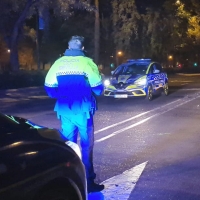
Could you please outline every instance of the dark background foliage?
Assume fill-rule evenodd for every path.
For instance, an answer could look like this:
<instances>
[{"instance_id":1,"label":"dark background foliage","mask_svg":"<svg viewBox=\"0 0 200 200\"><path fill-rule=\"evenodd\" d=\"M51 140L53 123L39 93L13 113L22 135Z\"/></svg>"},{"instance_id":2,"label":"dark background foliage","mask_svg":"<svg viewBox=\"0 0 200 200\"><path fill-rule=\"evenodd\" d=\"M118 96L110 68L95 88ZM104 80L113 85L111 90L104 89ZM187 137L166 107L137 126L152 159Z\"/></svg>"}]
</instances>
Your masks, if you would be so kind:
<instances>
[{"instance_id":1,"label":"dark background foliage","mask_svg":"<svg viewBox=\"0 0 200 200\"><path fill-rule=\"evenodd\" d=\"M56 59L63 55L66 48L68 48L68 40L73 35L81 35L85 37L85 49L87 56L92 57L99 67L100 71L107 75L119 64L131 58L151 58L160 62L169 72L175 70L179 67L179 71L199 71L200 63L200 5L198 0L126 0L59 0L0 0L0 63L1 83L0 88L13 87L13 86L20 87L24 84L28 86L34 83L35 85L42 84L41 77L49 68ZM44 26L40 29L39 19L42 19ZM97 33L101 37L94 37ZM15 83L10 83L12 79ZM96 15L97 9L99 15Z\"/></svg>"}]
</instances>

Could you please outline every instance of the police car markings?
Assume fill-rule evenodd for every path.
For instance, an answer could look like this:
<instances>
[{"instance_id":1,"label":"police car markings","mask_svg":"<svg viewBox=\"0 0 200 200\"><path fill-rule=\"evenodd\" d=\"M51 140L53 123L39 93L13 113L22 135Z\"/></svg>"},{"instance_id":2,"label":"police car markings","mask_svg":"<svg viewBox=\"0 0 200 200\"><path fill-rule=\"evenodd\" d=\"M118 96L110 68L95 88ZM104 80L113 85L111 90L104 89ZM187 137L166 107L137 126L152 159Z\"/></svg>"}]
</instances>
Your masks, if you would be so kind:
<instances>
[{"instance_id":1,"label":"police car markings","mask_svg":"<svg viewBox=\"0 0 200 200\"><path fill-rule=\"evenodd\" d=\"M153 118L161 115L172 110L181 106L198 98L200 98L200 95L197 96L192 98L188 100L182 100L183 102L178 104L177 106L177 104L173 107L170 108L166 110L153 115L142 120L136 123L126 127L117 131L116 131L109 135L100 139L96 140L95 139L95 143L98 143L103 141L107 139L117 135L118 134L123 132L134 127L146 122L147 121Z\"/></svg>"},{"instance_id":2,"label":"police car markings","mask_svg":"<svg viewBox=\"0 0 200 200\"><path fill-rule=\"evenodd\" d=\"M108 179L101 183L105 185L105 189L101 192L97 193L92 193L88 195L88 200L117 200L115 199L125 200L129 199L129 197L133 189L135 188L136 184L145 168L148 162L148 161L145 162L140 164L130 169L125 171L121 174Z\"/></svg>"},{"instance_id":3,"label":"police car markings","mask_svg":"<svg viewBox=\"0 0 200 200\"><path fill-rule=\"evenodd\" d=\"M102 132L106 130L114 127L127 122L140 117L144 115L154 111L162 108L175 103L181 100L182 99L179 99L174 101L159 107L145 112L139 114L133 117L129 118L125 120L111 125L101 129L94 132L96 134L100 132Z\"/></svg>"}]
</instances>

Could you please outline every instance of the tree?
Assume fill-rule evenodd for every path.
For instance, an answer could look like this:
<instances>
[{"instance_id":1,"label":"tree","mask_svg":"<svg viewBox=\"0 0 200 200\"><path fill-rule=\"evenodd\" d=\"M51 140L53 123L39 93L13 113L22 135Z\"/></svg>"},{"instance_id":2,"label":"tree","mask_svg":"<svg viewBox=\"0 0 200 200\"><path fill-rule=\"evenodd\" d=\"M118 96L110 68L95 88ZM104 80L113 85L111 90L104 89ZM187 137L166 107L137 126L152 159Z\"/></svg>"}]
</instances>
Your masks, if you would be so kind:
<instances>
[{"instance_id":1,"label":"tree","mask_svg":"<svg viewBox=\"0 0 200 200\"><path fill-rule=\"evenodd\" d=\"M167 53L173 51L174 47L174 40L176 37L175 29L175 25L173 22L175 21L174 17L163 9L156 9L148 8L146 14L142 15L143 22L142 24L141 45L144 58L145 57L156 58L154 59L162 61L161 60L165 59Z\"/></svg>"},{"instance_id":2,"label":"tree","mask_svg":"<svg viewBox=\"0 0 200 200\"><path fill-rule=\"evenodd\" d=\"M200 44L200 16L193 16L189 17L189 22L188 20L189 25L188 32L187 32L189 37L193 37L198 44Z\"/></svg>"},{"instance_id":3,"label":"tree","mask_svg":"<svg viewBox=\"0 0 200 200\"><path fill-rule=\"evenodd\" d=\"M32 65L34 64L34 59L33 54L34 56L33 50L34 49L29 47L31 46L24 45L20 48L19 49L19 53L18 51L19 58L19 62L23 69L32 69Z\"/></svg>"},{"instance_id":4,"label":"tree","mask_svg":"<svg viewBox=\"0 0 200 200\"><path fill-rule=\"evenodd\" d=\"M15 71L19 69L18 50L18 43L20 34L23 33L23 27L26 19L29 18L38 12L39 12L44 8L48 8L48 10L53 10L54 16L61 16L65 18L69 17L73 9L85 9L90 10L91 8L86 0L58 0L4 0L0 0L0 30L3 35L6 42L8 46L11 50L10 60L12 69ZM40 17L45 17L44 15Z\"/></svg>"},{"instance_id":5,"label":"tree","mask_svg":"<svg viewBox=\"0 0 200 200\"><path fill-rule=\"evenodd\" d=\"M18 50L18 54L20 67L24 69L32 69L32 67L35 63L34 54L34 50L36 34L35 30L32 28L28 28L30 27L25 26L23 32L24 32L23 37L24 38L19 41Z\"/></svg>"},{"instance_id":6,"label":"tree","mask_svg":"<svg viewBox=\"0 0 200 200\"><path fill-rule=\"evenodd\" d=\"M113 26L113 32L114 42L116 46L117 49L121 49L127 52L128 53L130 53L130 43L138 38L138 22L140 18L140 14L138 13L136 5L134 0L125 0L127 1L119 0L113 0L112 4L113 12L112 18Z\"/></svg>"},{"instance_id":7,"label":"tree","mask_svg":"<svg viewBox=\"0 0 200 200\"><path fill-rule=\"evenodd\" d=\"M62 56L68 46L68 42L72 35L81 35L85 38L85 42L84 44L86 53L89 57L93 57L94 59L94 14L93 12L81 11L74 11L73 15L70 18L70 20L64 20L60 18L56 18L53 16L50 17L49 22L50 20L48 39L42 40L40 47L40 56L41 60L44 64L48 62L52 63L60 56Z\"/></svg>"},{"instance_id":8,"label":"tree","mask_svg":"<svg viewBox=\"0 0 200 200\"><path fill-rule=\"evenodd\" d=\"M190 58L192 60L196 62L198 60L200 63L199 55L200 57L200 50L199 52L200 44L200 33L199 35L200 27L200 5L198 0L194 0L188 1L184 0L180 0L175 3L177 10L177 19L178 17L180 26L178 27L182 28L185 36L184 39L184 46L185 51Z\"/></svg>"},{"instance_id":9,"label":"tree","mask_svg":"<svg viewBox=\"0 0 200 200\"><path fill-rule=\"evenodd\" d=\"M157 60L162 61L167 61L167 55L172 53L174 54L178 54L186 50L186 46L188 49L188 39L187 30L188 24L186 20L178 15L178 9L177 4L179 1L170 0L166 0L162 7L153 7L147 8L146 12L142 15L141 19L139 36L140 44L142 48L142 55L145 57L151 57Z\"/></svg>"},{"instance_id":10,"label":"tree","mask_svg":"<svg viewBox=\"0 0 200 200\"><path fill-rule=\"evenodd\" d=\"M177 5L176 3L177 7L177 15L183 19L187 20L188 25L187 30L187 35L191 38L193 38L199 45L200 43L200 6L198 1L194 0L188 5L188 2L180 1L178 1ZM189 10L188 8L189 6Z\"/></svg>"}]
</instances>

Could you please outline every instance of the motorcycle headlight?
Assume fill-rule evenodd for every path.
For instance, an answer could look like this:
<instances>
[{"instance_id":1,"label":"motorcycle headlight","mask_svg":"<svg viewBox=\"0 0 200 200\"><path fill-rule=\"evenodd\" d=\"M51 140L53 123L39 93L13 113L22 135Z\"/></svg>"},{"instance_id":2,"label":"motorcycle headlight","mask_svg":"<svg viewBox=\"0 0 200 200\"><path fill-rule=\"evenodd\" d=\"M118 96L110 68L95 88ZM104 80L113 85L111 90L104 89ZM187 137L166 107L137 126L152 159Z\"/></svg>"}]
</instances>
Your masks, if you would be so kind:
<instances>
[{"instance_id":1,"label":"motorcycle headlight","mask_svg":"<svg viewBox=\"0 0 200 200\"><path fill-rule=\"evenodd\" d=\"M110 85L110 81L109 80L105 80L104 82L104 86L109 86Z\"/></svg>"},{"instance_id":2,"label":"motorcycle headlight","mask_svg":"<svg viewBox=\"0 0 200 200\"><path fill-rule=\"evenodd\" d=\"M145 78L137 79L139 80L135 81L135 84L138 85L146 85L147 82L146 77Z\"/></svg>"},{"instance_id":3,"label":"motorcycle headlight","mask_svg":"<svg viewBox=\"0 0 200 200\"><path fill-rule=\"evenodd\" d=\"M72 148L76 153L79 157L81 159L82 159L82 155L79 147L76 143L70 141L66 141L68 142L65 142L65 144Z\"/></svg>"}]
</instances>

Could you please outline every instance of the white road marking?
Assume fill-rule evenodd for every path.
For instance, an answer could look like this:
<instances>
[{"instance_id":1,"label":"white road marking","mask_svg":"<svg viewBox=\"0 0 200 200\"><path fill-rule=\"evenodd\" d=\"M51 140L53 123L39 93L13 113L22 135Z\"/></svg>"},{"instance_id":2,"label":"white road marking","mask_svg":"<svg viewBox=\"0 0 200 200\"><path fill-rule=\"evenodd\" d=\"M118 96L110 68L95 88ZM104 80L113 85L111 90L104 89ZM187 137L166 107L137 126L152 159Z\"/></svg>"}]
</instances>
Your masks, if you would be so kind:
<instances>
[{"instance_id":1,"label":"white road marking","mask_svg":"<svg viewBox=\"0 0 200 200\"><path fill-rule=\"evenodd\" d=\"M178 80L174 80L169 82L171 82L171 83L175 82L186 83L192 83L196 81L182 81Z\"/></svg>"},{"instance_id":2,"label":"white road marking","mask_svg":"<svg viewBox=\"0 0 200 200\"><path fill-rule=\"evenodd\" d=\"M200 90L200 88L185 88L183 89L178 90L180 91L195 91ZM171 89L171 91L172 91L172 90Z\"/></svg>"},{"instance_id":3,"label":"white road marking","mask_svg":"<svg viewBox=\"0 0 200 200\"><path fill-rule=\"evenodd\" d=\"M187 84L189 83L185 83L181 84L181 86L189 85ZM179 90L183 90L185 89L181 89ZM173 91L173 90L172 89L172 91Z\"/></svg>"},{"instance_id":4,"label":"white road marking","mask_svg":"<svg viewBox=\"0 0 200 200\"><path fill-rule=\"evenodd\" d=\"M187 76L200 76L200 73L192 74L187 74L181 73L177 73L178 75Z\"/></svg>"},{"instance_id":5,"label":"white road marking","mask_svg":"<svg viewBox=\"0 0 200 200\"><path fill-rule=\"evenodd\" d=\"M94 132L94 134L96 134L100 132L104 131L119 125L127 122L140 117L144 115L159 109L164 107L168 107L167 106L175 103L181 100L182 99L177 99L179 100L176 100L167 104L164 105L148 111L141 113L133 117L129 118L125 120L111 125L101 129Z\"/></svg>"},{"instance_id":6,"label":"white road marking","mask_svg":"<svg viewBox=\"0 0 200 200\"><path fill-rule=\"evenodd\" d=\"M157 133L159 134L154 134L152 135L157 135L161 136L164 135L168 135L172 133Z\"/></svg>"},{"instance_id":7,"label":"white road marking","mask_svg":"<svg viewBox=\"0 0 200 200\"><path fill-rule=\"evenodd\" d=\"M177 104L179 105L175 105L175 106L168 109L164 111L153 115L140 121L136 123L131 125L119 130L114 132L111 134L107 135L107 136L102 138L98 140L95 140L95 143L98 143L103 141L107 139L117 135L118 134L134 127L146 122L147 121L153 118L161 115L172 110L185 104L198 98L200 98L200 95L197 96L188 100L182 101L184 102Z\"/></svg>"},{"instance_id":8,"label":"white road marking","mask_svg":"<svg viewBox=\"0 0 200 200\"><path fill-rule=\"evenodd\" d=\"M88 200L98 200L96 199L102 200L100 199L109 200L116 200L118 199L123 200L127 200L129 197L133 189L135 188L136 184L145 168L148 162L147 160L146 162L145 162L134 167L130 169L123 172L122 174L118 175L115 176L101 183L105 185L105 189L99 195L102 198L97 198L98 196L98 193L92 193L88 195Z\"/></svg>"}]
</instances>

